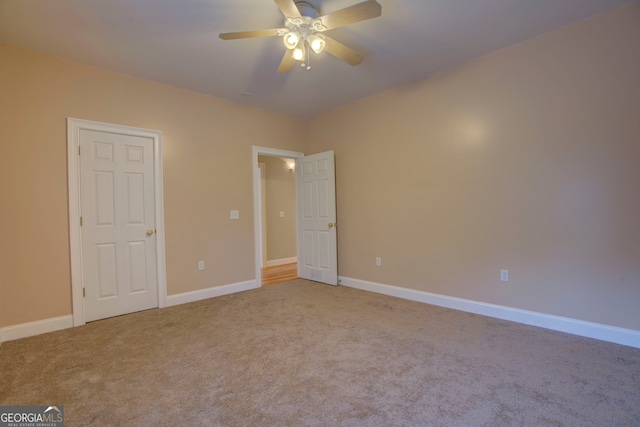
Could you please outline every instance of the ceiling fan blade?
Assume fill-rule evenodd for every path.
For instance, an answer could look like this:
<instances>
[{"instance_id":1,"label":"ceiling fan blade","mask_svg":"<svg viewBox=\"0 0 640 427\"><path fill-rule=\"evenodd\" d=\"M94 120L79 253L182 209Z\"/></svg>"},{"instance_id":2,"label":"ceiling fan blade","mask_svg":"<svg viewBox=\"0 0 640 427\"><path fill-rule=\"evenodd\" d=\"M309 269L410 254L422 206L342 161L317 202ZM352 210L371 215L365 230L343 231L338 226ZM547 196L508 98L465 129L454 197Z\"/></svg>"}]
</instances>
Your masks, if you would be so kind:
<instances>
[{"instance_id":1,"label":"ceiling fan blade","mask_svg":"<svg viewBox=\"0 0 640 427\"><path fill-rule=\"evenodd\" d=\"M362 21L381 16L382 8L380 4L375 0L367 0L367 1L354 5L320 17L322 24L329 30L349 24Z\"/></svg>"},{"instance_id":2,"label":"ceiling fan blade","mask_svg":"<svg viewBox=\"0 0 640 427\"><path fill-rule=\"evenodd\" d=\"M241 32L221 33L219 35L220 38L224 40L230 40L235 39L248 38L267 37L278 36L279 29L267 29L269 30L245 31Z\"/></svg>"},{"instance_id":3,"label":"ceiling fan blade","mask_svg":"<svg viewBox=\"0 0 640 427\"><path fill-rule=\"evenodd\" d=\"M292 58L291 53L291 51L287 49L285 53L278 69L278 73L288 73L292 71L296 63L296 60Z\"/></svg>"},{"instance_id":4,"label":"ceiling fan blade","mask_svg":"<svg viewBox=\"0 0 640 427\"><path fill-rule=\"evenodd\" d=\"M325 51L350 65L354 66L359 64L363 61L364 57L363 55L338 42L334 39L325 35L325 42L326 42L324 50Z\"/></svg>"},{"instance_id":5,"label":"ceiling fan blade","mask_svg":"<svg viewBox=\"0 0 640 427\"><path fill-rule=\"evenodd\" d=\"M301 17L301 14L294 2L294 0L274 0L278 7L281 11L285 17Z\"/></svg>"}]
</instances>

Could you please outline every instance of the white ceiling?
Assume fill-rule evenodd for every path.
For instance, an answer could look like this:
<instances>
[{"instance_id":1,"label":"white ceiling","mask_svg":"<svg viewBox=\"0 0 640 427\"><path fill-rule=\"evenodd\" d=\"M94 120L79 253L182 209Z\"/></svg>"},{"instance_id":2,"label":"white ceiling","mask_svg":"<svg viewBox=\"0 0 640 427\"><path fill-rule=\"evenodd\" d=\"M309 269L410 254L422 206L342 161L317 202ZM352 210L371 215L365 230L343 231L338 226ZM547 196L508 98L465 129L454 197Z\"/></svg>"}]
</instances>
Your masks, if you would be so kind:
<instances>
[{"instance_id":1,"label":"white ceiling","mask_svg":"<svg viewBox=\"0 0 640 427\"><path fill-rule=\"evenodd\" d=\"M352 67L325 53L312 57L310 71L297 67L289 74L281 75L276 71L285 50L280 38L247 39L224 41L218 38L218 33L283 27L283 17L273 0L0 0L0 41L9 44L191 90L236 102L303 118L307 118L404 83L415 81L433 73L622 5L630 0L377 0L382 6L382 16L327 32L335 39L366 55L362 65ZM355 4L361 0L313 0L322 15Z\"/></svg>"}]
</instances>

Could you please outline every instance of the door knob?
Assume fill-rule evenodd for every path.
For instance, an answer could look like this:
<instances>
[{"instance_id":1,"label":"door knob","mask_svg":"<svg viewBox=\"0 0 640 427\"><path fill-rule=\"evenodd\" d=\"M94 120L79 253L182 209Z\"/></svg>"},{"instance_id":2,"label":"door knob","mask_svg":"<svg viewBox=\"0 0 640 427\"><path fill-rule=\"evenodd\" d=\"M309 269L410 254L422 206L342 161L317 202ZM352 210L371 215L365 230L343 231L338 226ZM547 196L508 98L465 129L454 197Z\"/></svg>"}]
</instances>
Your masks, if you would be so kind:
<instances>
[{"instance_id":1,"label":"door knob","mask_svg":"<svg viewBox=\"0 0 640 427\"><path fill-rule=\"evenodd\" d=\"M155 232L156 231L152 229L148 229L146 232L146 235L149 236L153 235Z\"/></svg>"},{"instance_id":2,"label":"door knob","mask_svg":"<svg viewBox=\"0 0 640 427\"><path fill-rule=\"evenodd\" d=\"M328 223L328 227L330 228L334 227L335 224L333 223Z\"/></svg>"}]
</instances>

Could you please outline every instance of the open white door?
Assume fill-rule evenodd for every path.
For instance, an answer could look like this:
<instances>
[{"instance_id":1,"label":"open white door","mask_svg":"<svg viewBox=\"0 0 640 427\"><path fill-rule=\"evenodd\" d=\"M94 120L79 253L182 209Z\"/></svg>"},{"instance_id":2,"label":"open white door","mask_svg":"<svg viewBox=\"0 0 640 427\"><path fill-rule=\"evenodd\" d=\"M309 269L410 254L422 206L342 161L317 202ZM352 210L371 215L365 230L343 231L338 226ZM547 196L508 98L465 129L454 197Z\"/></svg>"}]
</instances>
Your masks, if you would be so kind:
<instances>
[{"instance_id":1,"label":"open white door","mask_svg":"<svg viewBox=\"0 0 640 427\"><path fill-rule=\"evenodd\" d=\"M298 273L299 277L332 285L337 285L337 247L334 151L330 151L322 153L296 158L297 224L297 245Z\"/></svg>"}]
</instances>

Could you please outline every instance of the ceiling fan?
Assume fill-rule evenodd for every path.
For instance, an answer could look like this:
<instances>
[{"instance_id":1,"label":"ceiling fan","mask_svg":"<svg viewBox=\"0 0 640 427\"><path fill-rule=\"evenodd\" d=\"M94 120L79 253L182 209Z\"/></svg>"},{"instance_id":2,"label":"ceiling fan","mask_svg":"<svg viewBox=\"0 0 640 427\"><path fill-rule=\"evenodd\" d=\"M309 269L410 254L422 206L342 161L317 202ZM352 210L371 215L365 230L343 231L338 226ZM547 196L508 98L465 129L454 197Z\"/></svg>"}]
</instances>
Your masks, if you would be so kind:
<instances>
[{"instance_id":1,"label":"ceiling fan","mask_svg":"<svg viewBox=\"0 0 640 427\"><path fill-rule=\"evenodd\" d=\"M246 38L269 37L277 36L282 38L284 44L287 49L278 69L278 73L287 73L293 70L296 61L301 61L303 67L310 68L308 64L310 50L317 54L324 51L353 66L360 64L365 59L363 55L342 44L325 34L326 31L350 24L381 16L382 7L376 0L368 0L325 15L320 16L316 8L312 5L311 1L293 0L274 0L276 4L285 17L284 27L264 30L223 33L219 34L220 39L227 40Z\"/></svg>"}]
</instances>

